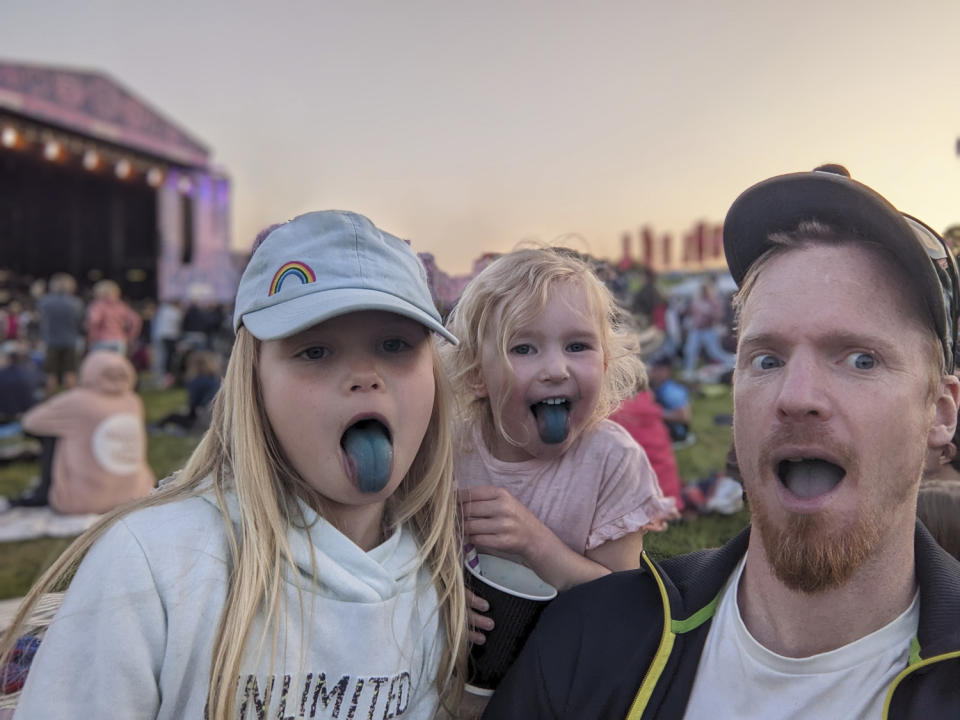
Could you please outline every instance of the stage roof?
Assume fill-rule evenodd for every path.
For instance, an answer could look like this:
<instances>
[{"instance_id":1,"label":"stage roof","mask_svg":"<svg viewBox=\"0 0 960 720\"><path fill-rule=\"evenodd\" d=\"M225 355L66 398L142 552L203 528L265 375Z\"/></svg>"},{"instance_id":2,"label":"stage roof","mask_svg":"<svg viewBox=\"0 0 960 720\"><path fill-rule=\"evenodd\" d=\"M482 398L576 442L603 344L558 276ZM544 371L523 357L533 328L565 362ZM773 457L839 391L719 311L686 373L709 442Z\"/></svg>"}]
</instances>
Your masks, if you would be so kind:
<instances>
[{"instance_id":1,"label":"stage roof","mask_svg":"<svg viewBox=\"0 0 960 720\"><path fill-rule=\"evenodd\" d=\"M172 163L196 167L207 168L209 161L209 151L205 146L145 102L103 73L5 61L0 60L0 108L28 118L163 158Z\"/></svg>"}]
</instances>

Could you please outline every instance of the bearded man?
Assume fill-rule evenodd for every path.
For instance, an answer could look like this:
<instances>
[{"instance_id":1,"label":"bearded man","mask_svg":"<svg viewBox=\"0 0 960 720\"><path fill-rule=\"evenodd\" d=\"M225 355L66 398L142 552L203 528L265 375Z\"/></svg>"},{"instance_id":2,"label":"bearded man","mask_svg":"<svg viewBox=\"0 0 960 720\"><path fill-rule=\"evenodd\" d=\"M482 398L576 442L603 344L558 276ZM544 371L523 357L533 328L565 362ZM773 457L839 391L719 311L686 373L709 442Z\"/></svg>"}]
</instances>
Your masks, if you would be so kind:
<instances>
[{"instance_id":1,"label":"bearded man","mask_svg":"<svg viewBox=\"0 0 960 720\"><path fill-rule=\"evenodd\" d=\"M773 177L746 190L733 204L724 223L724 244L729 268L740 289L734 301L738 319L738 346L733 388L735 449L751 510L752 525L725 546L657 563L643 555L641 570L615 574L566 592L547 609L528 644L490 703L484 718L684 718L688 720L727 718L960 718L960 564L939 547L915 517L918 488L927 452L948 443L954 434L960 386L953 375L960 282L954 259L938 234L834 167Z\"/></svg>"}]
</instances>

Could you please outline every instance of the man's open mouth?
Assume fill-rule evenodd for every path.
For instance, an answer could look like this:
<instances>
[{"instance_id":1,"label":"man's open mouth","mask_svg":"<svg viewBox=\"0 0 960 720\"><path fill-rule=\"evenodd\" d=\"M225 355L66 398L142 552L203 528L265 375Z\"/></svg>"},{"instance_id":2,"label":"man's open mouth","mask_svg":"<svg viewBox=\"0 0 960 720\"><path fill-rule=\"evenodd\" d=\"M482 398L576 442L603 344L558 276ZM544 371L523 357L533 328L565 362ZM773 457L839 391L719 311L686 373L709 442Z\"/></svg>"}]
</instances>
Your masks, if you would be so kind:
<instances>
[{"instance_id":1,"label":"man's open mouth","mask_svg":"<svg viewBox=\"0 0 960 720\"><path fill-rule=\"evenodd\" d=\"M348 470L353 480L362 492L375 493L383 489L389 481L393 457L392 439L389 428L377 419L369 418L358 421L347 428L340 441L347 461Z\"/></svg>"},{"instance_id":2,"label":"man's open mouth","mask_svg":"<svg viewBox=\"0 0 960 720\"><path fill-rule=\"evenodd\" d=\"M835 463L819 458L810 457L804 458L797 457L784 459L777 464L776 471L781 483L794 495L801 498L813 498L824 494L835 488L843 479L846 473L845 469Z\"/></svg>"},{"instance_id":3,"label":"man's open mouth","mask_svg":"<svg viewBox=\"0 0 960 720\"><path fill-rule=\"evenodd\" d=\"M529 406L536 419L539 434L542 441L547 444L558 444L565 441L569 432L569 417L571 406L570 400L564 397L550 397Z\"/></svg>"}]
</instances>

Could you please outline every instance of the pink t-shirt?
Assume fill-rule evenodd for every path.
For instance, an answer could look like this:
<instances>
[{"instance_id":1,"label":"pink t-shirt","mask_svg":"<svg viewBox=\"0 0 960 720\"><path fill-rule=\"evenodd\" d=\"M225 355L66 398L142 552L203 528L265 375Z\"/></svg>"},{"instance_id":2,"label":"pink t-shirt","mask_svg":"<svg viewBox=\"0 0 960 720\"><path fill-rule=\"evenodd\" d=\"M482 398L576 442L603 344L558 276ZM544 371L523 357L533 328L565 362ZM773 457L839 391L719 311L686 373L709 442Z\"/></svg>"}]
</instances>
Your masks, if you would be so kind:
<instances>
[{"instance_id":1,"label":"pink t-shirt","mask_svg":"<svg viewBox=\"0 0 960 720\"><path fill-rule=\"evenodd\" d=\"M661 529L667 519L676 515L673 499L664 497L644 451L622 427L608 420L603 420L578 438L560 458L546 460L535 459L519 462L504 462L493 457L484 445L479 427L470 430L470 449L458 449L455 458L455 478L460 488L490 485L505 488L566 544L580 554L641 529Z\"/></svg>"}]
</instances>

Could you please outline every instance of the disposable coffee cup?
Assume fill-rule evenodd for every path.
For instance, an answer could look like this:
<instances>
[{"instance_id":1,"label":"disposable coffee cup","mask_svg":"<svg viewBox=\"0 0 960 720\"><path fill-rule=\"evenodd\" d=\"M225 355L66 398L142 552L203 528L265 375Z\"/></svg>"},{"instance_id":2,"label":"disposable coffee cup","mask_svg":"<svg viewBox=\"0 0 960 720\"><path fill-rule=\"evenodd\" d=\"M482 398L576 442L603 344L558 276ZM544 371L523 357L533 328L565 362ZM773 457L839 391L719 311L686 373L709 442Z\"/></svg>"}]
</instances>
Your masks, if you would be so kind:
<instances>
[{"instance_id":1,"label":"disposable coffee cup","mask_svg":"<svg viewBox=\"0 0 960 720\"><path fill-rule=\"evenodd\" d=\"M494 620L494 629L486 633L486 642L481 645L472 645L469 658L467 691L480 695L490 695L502 679L524 645L544 608L557 596L557 590L545 582L530 569L518 563L492 555L478 554L476 565L465 564L466 585L475 594L489 602L489 610L486 614Z\"/></svg>"}]
</instances>

